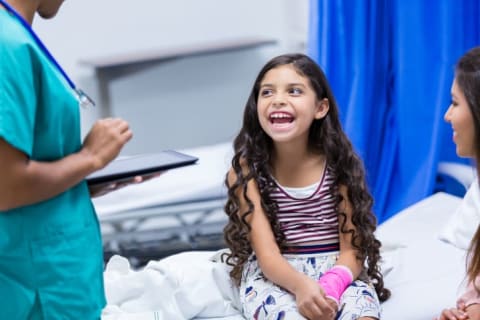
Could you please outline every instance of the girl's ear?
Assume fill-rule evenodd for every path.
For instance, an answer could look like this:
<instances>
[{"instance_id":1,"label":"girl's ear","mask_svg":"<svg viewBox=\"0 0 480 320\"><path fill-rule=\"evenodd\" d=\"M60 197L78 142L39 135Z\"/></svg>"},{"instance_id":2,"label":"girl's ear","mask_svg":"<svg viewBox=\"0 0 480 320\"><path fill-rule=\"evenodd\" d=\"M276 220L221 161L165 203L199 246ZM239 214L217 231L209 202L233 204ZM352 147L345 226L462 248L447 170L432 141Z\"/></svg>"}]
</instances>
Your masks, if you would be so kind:
<instances>
[{"instance_id":1,"label":"girl's ear","mask_svg":"<svg viewBox=\"0 0 480 320\"><path fill-rule=\"evenodd\" d=\"M315 114L315 119L321 119L325 117L329 110L329 102L327 98L325 98L317 102L317 110Z\"/></svg>"}]
</instances>

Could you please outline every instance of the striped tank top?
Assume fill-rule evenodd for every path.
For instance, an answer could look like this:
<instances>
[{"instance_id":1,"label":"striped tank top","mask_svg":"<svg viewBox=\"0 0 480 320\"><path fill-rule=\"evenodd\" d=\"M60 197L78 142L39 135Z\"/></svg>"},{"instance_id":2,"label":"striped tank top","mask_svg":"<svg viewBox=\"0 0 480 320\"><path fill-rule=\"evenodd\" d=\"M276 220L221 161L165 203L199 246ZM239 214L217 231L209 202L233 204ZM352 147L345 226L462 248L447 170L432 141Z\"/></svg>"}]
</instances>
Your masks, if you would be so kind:
<instances>
[{"instance_id":1,"label":"striped tank top","mask_svg":"<svg viewBox=\"0 0 480 320\"><path fill-rule=\"evenodd\" d=\"M339 230L337 210L334 195L329 191L333 183L333 178L327 166L320 181L320 182L310 187L310 194L302 196L292 194L292 191L301 191L309 187L303 188L291 188L283 187L277 182L275 187L271 195L272 200L276 201L278 207L277 218L279 221L281 229L285 235L288 246L302 246L314 243L317 248L320 246L327 251L334 251L339 250Z\"/></svg>"}]
</instances>

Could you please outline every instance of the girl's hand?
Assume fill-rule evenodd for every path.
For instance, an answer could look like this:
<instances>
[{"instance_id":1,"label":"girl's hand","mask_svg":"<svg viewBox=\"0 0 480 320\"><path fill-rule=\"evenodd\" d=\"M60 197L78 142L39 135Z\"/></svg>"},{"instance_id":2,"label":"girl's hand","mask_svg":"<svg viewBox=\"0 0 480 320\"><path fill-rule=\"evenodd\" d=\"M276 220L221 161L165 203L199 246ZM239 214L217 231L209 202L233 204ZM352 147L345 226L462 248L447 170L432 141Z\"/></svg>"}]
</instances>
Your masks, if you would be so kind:
<instances>
[{"instance_id":1,"label":"girl's hand","mask_svg":"<svg viewBox=\"0 0 480 320\"><path fill-rule=\"evenodd\" d=\"M303 280L297 287L295 291L295 296L298 309L301 314L308 319L313 320L333 320L337 312L337 304L331 300L326 298L323 291L316 281L304 275Z\"/></svg>"}]
</instances>

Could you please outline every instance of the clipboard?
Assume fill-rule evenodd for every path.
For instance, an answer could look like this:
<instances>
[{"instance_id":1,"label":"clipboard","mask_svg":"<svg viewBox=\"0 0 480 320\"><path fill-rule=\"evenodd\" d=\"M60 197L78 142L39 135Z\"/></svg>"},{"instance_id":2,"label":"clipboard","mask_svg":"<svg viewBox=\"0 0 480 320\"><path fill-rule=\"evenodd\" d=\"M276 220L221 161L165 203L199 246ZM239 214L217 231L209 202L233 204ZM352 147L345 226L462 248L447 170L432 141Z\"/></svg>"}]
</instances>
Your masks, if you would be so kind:
<instances>
[{"instance_id":1,"label":"clipboard","mask_svg":"<svg viewBox=\"0 0 480 320\"><path fill-rule=\"evenodd\" d=\"M165 150L157 153L147 154L143 154L116 159L103 168L87 176L86 181L89 186L106 183L117 182L138 176L141 176L155 173L159 173L168 170L194 164L198 161L198 158L196 157L172 150Z\"/></svg>"}]
</instances>

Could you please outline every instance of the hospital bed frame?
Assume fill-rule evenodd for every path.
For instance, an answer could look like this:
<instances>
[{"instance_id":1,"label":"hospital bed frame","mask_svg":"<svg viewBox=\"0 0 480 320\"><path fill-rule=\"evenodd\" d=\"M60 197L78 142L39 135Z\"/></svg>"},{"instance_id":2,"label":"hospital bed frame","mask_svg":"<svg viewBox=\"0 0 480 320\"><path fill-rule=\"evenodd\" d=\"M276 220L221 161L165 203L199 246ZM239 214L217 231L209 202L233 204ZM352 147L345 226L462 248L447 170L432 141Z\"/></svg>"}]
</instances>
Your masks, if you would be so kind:
<instances>
[{"instance_id":1,"label":"hospital bed frame","mask_svg":"<svg viewBox=\"0 0 480 320\"><path fill-rule=\"evenodd\" d=\"M119 254L128 257L132 264L140 266L152 259L159 259L169 255L189 250L215 250L225 247L223 240L223 228L227 219L223 211L223 207L226 201L225 195L220 195L175 202L118 213L101 218L102 231L110 227L111 232L103 232L103 238L105 257L106 261L114 254ZM153 223L158 226L154 227L148 225Z\"/></svg>"}]
</instances>

